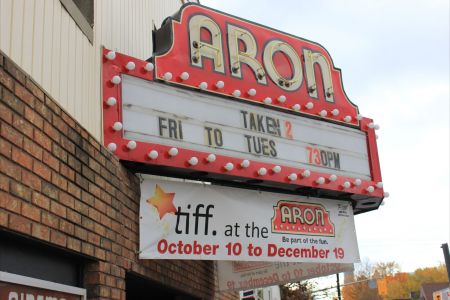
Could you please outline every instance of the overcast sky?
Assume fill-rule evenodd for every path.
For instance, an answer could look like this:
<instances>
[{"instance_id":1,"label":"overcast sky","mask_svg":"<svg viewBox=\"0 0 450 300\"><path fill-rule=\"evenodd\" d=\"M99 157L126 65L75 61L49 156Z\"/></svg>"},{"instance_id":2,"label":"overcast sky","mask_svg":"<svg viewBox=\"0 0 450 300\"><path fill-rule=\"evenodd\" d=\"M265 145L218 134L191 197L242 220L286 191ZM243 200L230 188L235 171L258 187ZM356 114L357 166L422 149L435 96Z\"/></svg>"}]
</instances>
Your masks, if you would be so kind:
<instances>
[{"instance_id":1,"label":"overcast sky","mask_svg":"<svg viewBox=\"0 0 450 300\"><path fill-rule=\"evenodd\" d=\"M229 0L225 1L201 0L201 4L320 43L329 51L336 67L341 68L346 94L359 108L361 114L374 119L375 123L380 124L378 144L384 185L390 196L379 210L355 216L361 258L369 259L373 262L394 260L400 264L403 271L413 271L418 267L434 266L444 261L441 244L449 242L449 92L449 0L410 1L405 0L339 1L307 1Z\"/></svg>"}]
</instances>

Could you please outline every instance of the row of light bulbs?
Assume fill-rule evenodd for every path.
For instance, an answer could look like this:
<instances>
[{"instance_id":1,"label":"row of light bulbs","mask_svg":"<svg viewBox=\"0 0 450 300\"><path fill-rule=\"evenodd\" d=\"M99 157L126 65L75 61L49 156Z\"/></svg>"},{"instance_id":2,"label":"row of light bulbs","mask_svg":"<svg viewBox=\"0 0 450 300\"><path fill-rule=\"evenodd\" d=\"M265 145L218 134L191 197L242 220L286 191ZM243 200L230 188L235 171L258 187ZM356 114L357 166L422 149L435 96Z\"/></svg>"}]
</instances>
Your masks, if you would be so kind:
<instances>
[{"instance_id":1,"label":"row of light bulbs","mask_svg":"<svg viewBox=\"0 0 450 300\"><path fill-rule=\"evenodd\" d=\"M346 181L340 186L345 190L353 186L360 186L362 182L360 179L355 179L353 183ZM148 153L148 157L154 161L160 155L156 150L152 150ZM121 84L121 77L115 74L110 81L115 85ZM113 97L109 97L106 102L108 106L113 106L117 104L117 99ZM115 131L121 131L124 125L120 122L115 122L112 127ZM173 147L168 150L169 156L173 157L178 155L178 149ZM192 157L187 161L189 165L194 166L198 164L198 157ZM109 60L114 60L117 54L113 51L109 51L105 56ZM124 67L130 71L134 70L136 66L134 62L130 61ZM129 141L126 147L130 150L136 149L137 145L135 141ZM205 158L208 163L213 163L216 159L215 154L210 154ZM144 66L144 70L150 72L154 70L154 65L149 62ZM229 162L224 165L224 170L229 171L234 170L234 164ZM265 176L268 172L266 168L262 167L256 172L260 176ZM172 80L173 76L171 72L166 72L163 76L164 80L168 81ZM292 182L298 179L297 173L292 173L286 177ZM189 72L181 72L180 79L184 81L189 79ZM112 152L116 151L117 147L116 143L111 143L106 147ZM321 176L314 181L319 185L326 183L326 179ZM250 160L243 160L240 165L244 169L250 166ZM222 89L225 85L223 81L217 81L215 85L217 89ZM202 90L208 89L208 83L202 82L197 86ZM300 174L304 178L308 178L311 174L310 170L305 170ZM370 122L367 127L375 130L379 129L379 125ZM287 97L281 94L276 100L280 103L284 103ZM248 96L256 96L256 90L252 88L247 91ZM277 165L272 168L273 173L281 173L281 167ZM235 90L231 93L235 97L241 97L241 90ZM291 109L298 112L301 108L301 104L294 104ZM375 186L369 186L365 189L369 194L375 191ZM329 182L333 182L337 180L337 176L333 174L328 177ZM325 110L321 110L318 114L322 117L326 117L329 113ZM340 113L338 109L335 109L330 112L335 118ZM312 109L315 105L309 101L305 106L306 109ZM269 96L262 101L266 104L271 104L272 100ZM343 119L346 123L351 122L352 117L347 115ZM377 182L376 188L383 188L382 182ZM362 115L357 115L357 121L362 119ZM383 197L388 197L389 193L385 192Z\"/></svg>"},{"instance_id":2,"label":"row of light bulbs","mask_svg":"<svg viewBox=\"0 0 450 300\"><path fill-rule=\"evenodd\" d=\"M316 179L315 183L319 185L325 184L327 180L330 182L335 182L338 178L336 174L332 174L326 179L325 177L321 176ZM360 186L362 183L362 179L356 179L352 182L346 181L340 186L344 189L347 189ZM371 193L375 191L375 188L383 188L383 182L379 182L374 186L368 186L365 190L366 192ZM159 157L159 152L155 150L151 150L147 155L148 159L155 160ZM173 146L166 152L170 157L174 157L179 154L179 150ZM191 166L196 166L199 162L198 157L193 156L186 161ZM216 155L211 153L205 157L206 162L211 163L216 162ZM235 167L234 163L228 162L222 167L226 171L232 171ZM264 176L268 174L267 168L262 167L257 170L258 176ZM126 147L130 150L136 149L137 143L132 140L127 143ZM243 169L250 167L250 160L244 159L239 165ZM299 175L295 173L290 173L287 177L291 182L296 181L299 177ZM307 178L311 176L311 170L303 170L300 174L301 178ZM110 143L106 146L111 152L115 152L118 146L114 143ZM280 173L282 169L278 164L271 169L274 174ZM387 197L389 193L385 193L384 196Z\"/></svg>"},{"instance_id":3,"label":"row of light bulbs","mask_svg":"<svg viewBox=\"0 0 450 300\"><path fill-rule=\"evenodd\" d=\"M329 112L326 110L322 110L317 114L322 117L326 117L330 114L335 117L339 116L340 112L338 109L334 109ZM135 69L135 62L130 61L124 66L127 70L131 71ZM163 79L167 81L171 81L173 79L173 75L170 71L163 74ZM110 51L104 56L109 60L113 60L117 57L114 51ZM189 79L190 75L188 72L182 72L179 76L182 81L185 81ZM111 80L113 84L117 85L121 83L121 79L119 75L115 75ZM154 67L153 63L147 63L143 68L148 72L153 71ZM220 80L215 83L215 87L218 89L224 89L225 83ZM197 87L202 90L207 90L208 86L208 82L203 81ZM291 106L291 109L295 111L300 111L303 107L298 103ZM285 95L281 95L276 99L280 104L284 103L287 99ZM305 108L308 110L314 109L314 103L310 101L305 104ZM250 96L256 96L256 91L253 87L246 92ZM263 102L268 105L273 103L273 99L269 97L265 97ZM345 115L342 120L347 123L352 122L352 117L348 115ZM235 97L240 97L242 93L237 89L230 93ZM375 129L379 129L379 125L370 123L368 128ZM363 116L357 115L356 119L361 120Z\"/></svg>"}]
</instances>

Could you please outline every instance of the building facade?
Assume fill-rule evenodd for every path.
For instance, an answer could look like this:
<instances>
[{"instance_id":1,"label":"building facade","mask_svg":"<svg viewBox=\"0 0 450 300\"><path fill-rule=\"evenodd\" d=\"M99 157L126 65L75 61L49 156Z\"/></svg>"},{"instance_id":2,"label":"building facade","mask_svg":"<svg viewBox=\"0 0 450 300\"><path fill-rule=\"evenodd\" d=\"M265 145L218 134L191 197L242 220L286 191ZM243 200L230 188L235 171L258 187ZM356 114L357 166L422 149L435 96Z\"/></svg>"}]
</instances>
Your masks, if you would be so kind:
<instances>
[{"instance_id":1,"label":"building facade","mask_svg":"<svg viewBox=\"0 0 450 300\"><path fill-rule=\"evenodd\" d=\"M1 0L0 6L0 251L0 299L35 299L47 295L56 299L143 299L228 299L233 299L236 295L216 293L216 270L212 261L138 260L140 179L123 166L120 161L103 146L101 110L101 48L105 47L143 59L152 56L152 29L160 24L164 18L177 11L183 3L175 0L165 1L116 1L96 0L86 7L78 1L66 0Z\"/></svg>"}]
</instances>

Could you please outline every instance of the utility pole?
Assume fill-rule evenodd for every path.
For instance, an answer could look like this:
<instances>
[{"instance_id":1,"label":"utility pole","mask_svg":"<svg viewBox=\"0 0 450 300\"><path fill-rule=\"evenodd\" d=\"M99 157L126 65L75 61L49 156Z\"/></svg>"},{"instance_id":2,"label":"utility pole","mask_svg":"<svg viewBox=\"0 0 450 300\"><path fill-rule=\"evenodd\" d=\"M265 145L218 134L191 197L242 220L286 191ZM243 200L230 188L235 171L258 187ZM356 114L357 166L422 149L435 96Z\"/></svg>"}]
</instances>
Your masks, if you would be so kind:
<instances>
[{"instance_id":1,"label":"utility pole","mask_svg":"<svg viewBox=\"0 0 450 300\"><path fill-rule=\"evenodd\" d=\"M339 273L336 274L337 278L337 286L338 300L342 300L341 297L340 282L339 277Z\"/></svg>"},{"instance_id":2,"label":"utility pole","mask_svg":"<svg viewBox=\"0 0 450 300\"><path fill-rule=\"evenodd\" d=\"M447 243L445 243L441 245L441 247L443 250L444 257L447 271L448 278L450 281L450 257L449 248Z\"/></svg>"}]
</instances>

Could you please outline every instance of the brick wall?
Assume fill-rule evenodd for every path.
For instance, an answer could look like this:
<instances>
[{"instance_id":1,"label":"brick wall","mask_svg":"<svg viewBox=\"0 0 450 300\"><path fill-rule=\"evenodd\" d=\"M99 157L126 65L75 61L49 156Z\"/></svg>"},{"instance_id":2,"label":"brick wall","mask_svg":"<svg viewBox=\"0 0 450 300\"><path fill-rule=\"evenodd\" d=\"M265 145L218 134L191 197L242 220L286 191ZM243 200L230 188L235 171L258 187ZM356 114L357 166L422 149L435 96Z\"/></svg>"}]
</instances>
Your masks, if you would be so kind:
<instances>
[{"instance_id":1,"label":"brick wall","mask_svg":"<svg viewBox=\"0 0 450 300\"><path fill-rule=\"evenodd\" d=\"M216 280L213 262L197 261L138 260L139 183L138 178L122 166L118 159L109 152L70 116L5 55L0 52L0 229L15 232L92 258L94 262L87 266L85 274L85 286L88 290L88 299L125 299L125 272L135 272L164 285L204 299L218 298L223 299L236 299L229 294L214 294Z\"/></svg>"}]
</instances>

